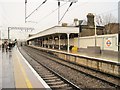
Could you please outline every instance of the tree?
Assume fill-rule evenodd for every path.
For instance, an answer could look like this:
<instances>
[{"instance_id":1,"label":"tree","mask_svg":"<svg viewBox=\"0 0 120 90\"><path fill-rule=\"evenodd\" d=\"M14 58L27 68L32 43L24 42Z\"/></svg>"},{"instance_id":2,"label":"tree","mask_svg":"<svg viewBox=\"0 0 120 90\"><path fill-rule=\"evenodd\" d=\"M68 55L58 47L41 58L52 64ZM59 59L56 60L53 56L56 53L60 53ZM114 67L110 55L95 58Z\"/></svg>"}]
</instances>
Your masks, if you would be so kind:
<instances>
[{"instance_id":1,"label":"tree","mask_svg":"<svg viewBox=\"0 0 120 90\"><path fill-rule=\"evenodd\" d=\"M115 27L116 27L117 20L116 17L114 17L110 12L110 14L99 16L101 15L96 16L96 20L99 26L100 25L104 25L105 27L104 34L111 34L112 33L112 29Z\"/></svg>"},{"instance_id":2,"label":"tree","mask_svg":"<svg viewBox=\"0 0 120 90\"><path fill-rule=\"evenodd\" d=\"M110 13L111 14L103 15L102 17L103 21L103 25L106 25L110 23L117 23L117 19Z\"/></svg>"}]
</instances>

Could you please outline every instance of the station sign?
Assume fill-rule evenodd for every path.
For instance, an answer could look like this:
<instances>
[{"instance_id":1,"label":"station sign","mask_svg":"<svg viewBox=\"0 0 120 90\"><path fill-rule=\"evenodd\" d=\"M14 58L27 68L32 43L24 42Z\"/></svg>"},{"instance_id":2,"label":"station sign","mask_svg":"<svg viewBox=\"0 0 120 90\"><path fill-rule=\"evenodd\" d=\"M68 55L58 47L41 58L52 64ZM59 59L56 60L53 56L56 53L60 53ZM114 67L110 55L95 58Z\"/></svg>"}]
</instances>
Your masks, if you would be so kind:
<instances>
[{"instance_id":1,"label":"station sign","mask_svg":"<svg viewBox=\"0 0 120 90\"><path fill-rule=\"evenodd\" d=\"M106 43L105 43L107 47L111 47L112 45L112 38L107 38L106 41Z\"/></svg>"}]
</instances>

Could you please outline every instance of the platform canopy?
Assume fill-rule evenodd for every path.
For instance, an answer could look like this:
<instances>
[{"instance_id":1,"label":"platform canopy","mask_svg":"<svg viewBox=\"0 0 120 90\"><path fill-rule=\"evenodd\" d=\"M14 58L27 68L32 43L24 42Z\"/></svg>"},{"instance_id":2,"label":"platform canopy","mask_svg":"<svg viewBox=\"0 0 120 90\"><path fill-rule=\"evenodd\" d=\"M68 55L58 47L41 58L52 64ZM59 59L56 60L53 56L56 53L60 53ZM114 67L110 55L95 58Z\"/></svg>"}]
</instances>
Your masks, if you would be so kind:
<instances>
[{"instance_id":1,"label":"platform canopy","mask_svg":"<svg viewBox=\"0 0 120 90\"><path fill-rule=\"evenodd\" d=\"M78 27L70 26L63 27L61 26L55 26L50 28L49 28L36 34L35 34L27 39L28 40L34 39L40 37L51 35L56 34L68 34L73 33L78 34L79 32L79 28Z\"/></svg>"}]
</instances>

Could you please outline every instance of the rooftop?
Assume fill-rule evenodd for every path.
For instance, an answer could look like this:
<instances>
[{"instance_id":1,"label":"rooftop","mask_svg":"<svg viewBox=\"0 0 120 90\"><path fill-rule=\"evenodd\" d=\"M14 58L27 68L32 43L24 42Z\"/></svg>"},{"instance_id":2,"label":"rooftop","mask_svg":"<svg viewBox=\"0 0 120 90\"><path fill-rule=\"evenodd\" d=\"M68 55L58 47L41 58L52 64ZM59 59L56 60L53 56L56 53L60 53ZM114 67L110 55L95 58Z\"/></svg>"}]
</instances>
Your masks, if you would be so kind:
<instances>
[{"instance_id":1,"label":"rooftop","mask_svg":"<svg viewBox=\"0 0 120 90\"><path fill-rule=\"evenodd\" d=\"M40 37L49 35L56 34L69 33L77 33L75 34L79 33L79 28L74 26L67 26L65 27L61 26L56 26L49 28L34 35L28 38L27 40L29 40Z\"/></svg>"}]
</instances>

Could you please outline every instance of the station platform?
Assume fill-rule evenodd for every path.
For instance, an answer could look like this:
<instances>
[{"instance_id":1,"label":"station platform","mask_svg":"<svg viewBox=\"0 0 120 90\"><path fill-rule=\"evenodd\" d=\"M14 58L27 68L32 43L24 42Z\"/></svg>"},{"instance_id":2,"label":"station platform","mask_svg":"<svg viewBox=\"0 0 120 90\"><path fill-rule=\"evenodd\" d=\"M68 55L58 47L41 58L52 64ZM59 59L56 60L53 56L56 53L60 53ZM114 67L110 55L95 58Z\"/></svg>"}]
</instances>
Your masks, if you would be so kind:
<instances>
[{"instance_id":1,"label":"station platform","mask_svg":"<svg viewBox=\"0 0 120 90\"><path fill-rule=\"evenodd\" d=\"M19 48L15 47L11 50L6 52L5 50L1 50L0 48L0 89L5 88L27 88L30 89L28 88L32 89L30 88L39 89L50 90L50 88L45 82L37 73L27 61L21 54L18 49Z\"/></svg>"},{"instance_id":2,"label":"station platform","mask_svg":"<svg viewBox=\"0 0 120 90\"><path fill-rule=\"evenodd\" d=\"M80 54L79 55L91 58L95 58L95 59L107 61L111 62L120 63L120 57L118 56L111 55L97 54L93 53L91 54L79 52L74 53L76 54ZM72 53L72 52L71 51L71 53Z\"/></svg>"},{"instance_id":3,"label":"station platform","mask_svg":"<svg viewBox=\"0 0 120 90\"><path fill-rule=\"evenodd\" d=\"M120 63L120 57L117 57L113 55L108 55L100 54L90 53L92 54L88 53L78 52L79 51L75 52L70 51L69 54L68 52L64 50L52 49L40 47L31 45L28 46L32 47L45 50L53 51L57 52L64 53L68 54L82 57L94 59L105 61L110 62L116 63Z\"/></svg>"},{"instance_id":4,"label":"station platform","mask_svg":"<svg viewBox=\"0 0 120 90\"><path fill-rule=\"evenodd\" d=\"M48 53L52 53L53 54L59 58L63 60L72 62L77 64L80 65L91 68L92 69L97 70L101 72L106 73L111 75L116 76L118 77L120 74L119 70L120 68L120 64L119 60L120 58L118 57L113 56L115 55L107 56L104 55L104 58L102 55L92 54L92 53L90 54L92 55L78 52L69 52L69 53L65 51L54 49L50 49L36 46L30 45L29 46L33 48L39 49Z\"/></svg>"}]
</instances>

